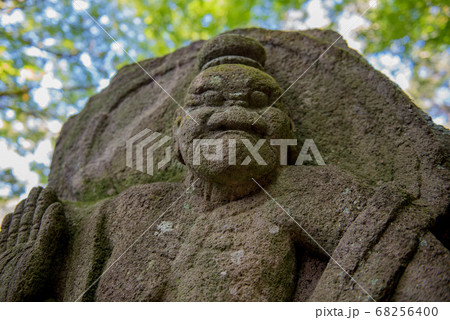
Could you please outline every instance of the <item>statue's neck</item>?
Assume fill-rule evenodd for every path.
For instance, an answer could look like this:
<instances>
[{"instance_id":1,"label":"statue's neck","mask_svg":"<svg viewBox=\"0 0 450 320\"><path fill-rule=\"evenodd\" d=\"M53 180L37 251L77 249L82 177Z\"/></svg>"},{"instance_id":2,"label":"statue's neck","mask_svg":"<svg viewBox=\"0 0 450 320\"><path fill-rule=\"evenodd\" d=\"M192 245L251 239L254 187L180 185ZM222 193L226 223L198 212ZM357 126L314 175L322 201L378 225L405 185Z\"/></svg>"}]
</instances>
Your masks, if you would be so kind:
<instances>
[{"instance_id":1,"label":"statue's neck","mask_svg":"<svg viewBox=\"0 0 450 320\"><path fill-rule=\"evenodd\" d=\"M263 178L257 179L258 185L255 181L251 179L246 183L233 185L226 185L204 180L198 177L192 172L188 171L185 181L186 186L191 185L196 194L203 197L205 201L220 203L229 202L246 197L261 190L261 188L257 185L265 186L266 185L273 181L277 174L273 173Z\"/></svg>"}]
</instances>

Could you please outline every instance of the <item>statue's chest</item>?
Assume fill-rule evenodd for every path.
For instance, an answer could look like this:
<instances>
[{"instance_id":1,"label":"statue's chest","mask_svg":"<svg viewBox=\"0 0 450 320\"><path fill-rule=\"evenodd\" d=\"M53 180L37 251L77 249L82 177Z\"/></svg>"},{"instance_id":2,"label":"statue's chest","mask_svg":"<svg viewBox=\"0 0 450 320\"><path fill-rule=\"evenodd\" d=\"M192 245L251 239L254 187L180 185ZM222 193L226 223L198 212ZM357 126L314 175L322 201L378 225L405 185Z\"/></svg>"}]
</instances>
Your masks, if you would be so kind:
<instances>
[{"instance_id":1,"label":"statue's chest","mask_svg":"<svg viewBox=\"0 0 450 320\"><path fill-rule=\"evenodd\" d=\"M178 254L172 265L171 276L168 287L166 299L187 301L196 300L215 300L219 301L248 300L286 300L294 281L295 267L295 259L294 246L291 238L268 212L257 208L236 212L234 208L222 209L203 214L197 218L183 242Z\"/></svg>"}]
</instances>

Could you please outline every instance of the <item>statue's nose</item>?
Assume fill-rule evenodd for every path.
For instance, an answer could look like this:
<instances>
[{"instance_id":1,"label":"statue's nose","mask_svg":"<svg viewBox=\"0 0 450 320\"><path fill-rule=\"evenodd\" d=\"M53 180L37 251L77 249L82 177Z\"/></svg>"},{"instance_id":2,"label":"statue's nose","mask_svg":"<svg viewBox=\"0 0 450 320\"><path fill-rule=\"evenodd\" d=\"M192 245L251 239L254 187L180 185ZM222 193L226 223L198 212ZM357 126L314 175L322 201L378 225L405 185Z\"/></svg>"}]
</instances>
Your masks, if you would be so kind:
<instances>
[{"instance_id":1,"label":"statue's nose","mask_svg":"<svg viewBox=\"0 0 450 320\"><path fill-rule=\"evenodd\" d=\"M249 103L247 101L241 100L230 100L225 103L226 108L227 107L236 107L247 108L249 107Z\"/></svg>"},{"instance_id":2,"label":"statue's nose","mask_svg":"<svg viewBox=\"0 0 450 320\"><path fill-rule=\"evenodd\" d=\"M231 107L235 106L236 107L248 108L249 106L249 104L247 100L247 94L243 92L235 92L233 93L229 93L227 97L226 106Z\"/></svg>"}]
</instances>

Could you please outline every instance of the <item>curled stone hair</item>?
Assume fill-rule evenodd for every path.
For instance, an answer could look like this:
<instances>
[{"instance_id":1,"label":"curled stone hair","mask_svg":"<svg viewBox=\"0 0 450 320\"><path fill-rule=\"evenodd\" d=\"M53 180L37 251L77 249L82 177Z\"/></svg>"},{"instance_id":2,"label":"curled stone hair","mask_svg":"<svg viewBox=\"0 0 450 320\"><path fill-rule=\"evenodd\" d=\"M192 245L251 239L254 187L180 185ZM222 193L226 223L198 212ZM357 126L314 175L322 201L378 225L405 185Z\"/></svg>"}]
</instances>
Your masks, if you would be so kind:
<instances>
[{"instance_id":1,"label":"curled stone hair","mask_svg":"<svg viewBox=\"0 0 450 320\"><path fill-rule=\"evenodd\" d=\"M200 51L198 57L198 69L201 71L211 67L223 64L240 64L250 66L264 71L264 66L266 58L266 53L264 48L259 41L252 38L234 34L224 34L226 35L221 35L207 42Z\"/></svg>"}]
</instances>

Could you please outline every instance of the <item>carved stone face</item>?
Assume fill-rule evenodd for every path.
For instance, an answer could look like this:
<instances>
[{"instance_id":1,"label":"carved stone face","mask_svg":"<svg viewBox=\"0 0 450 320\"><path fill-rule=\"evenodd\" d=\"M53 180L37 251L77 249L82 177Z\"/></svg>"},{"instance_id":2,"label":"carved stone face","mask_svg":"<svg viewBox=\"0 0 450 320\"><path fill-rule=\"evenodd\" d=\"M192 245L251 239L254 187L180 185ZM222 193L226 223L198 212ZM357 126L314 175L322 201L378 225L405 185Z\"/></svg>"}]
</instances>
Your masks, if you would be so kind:
<instances>
[{"instance_id":1,"label":"carved stone face","mask_svg":"<svg viewBox=\"0 0 450 320\"><path fill-rule=\"evenodd\" d=\"M266 110L281 94L281 90L277 83L270 75L256 68L237 64L226 64L209 68L202 72L192 81L185 99L185 110L199 123L197 124L186 114L180 115L175 122L175 134L179 150L183 161L191 171L204 180L230 186L242 184L269 175L279 166L279 147L270 145L269 139L286 139L293 138L292 122L279 100L271 109ZM200 165L193 165L194 139L223 139L223 159L210 161L202 157ZM258 151L267 165L259 165L248 151L247 147L242 143L242 139L247 139L255 146L259 139L267 139ZM236 139L236 165L229 165L229 139ZM241 164L249 154L252 161L247 165Z\"/></svg>"}]
</instances>

